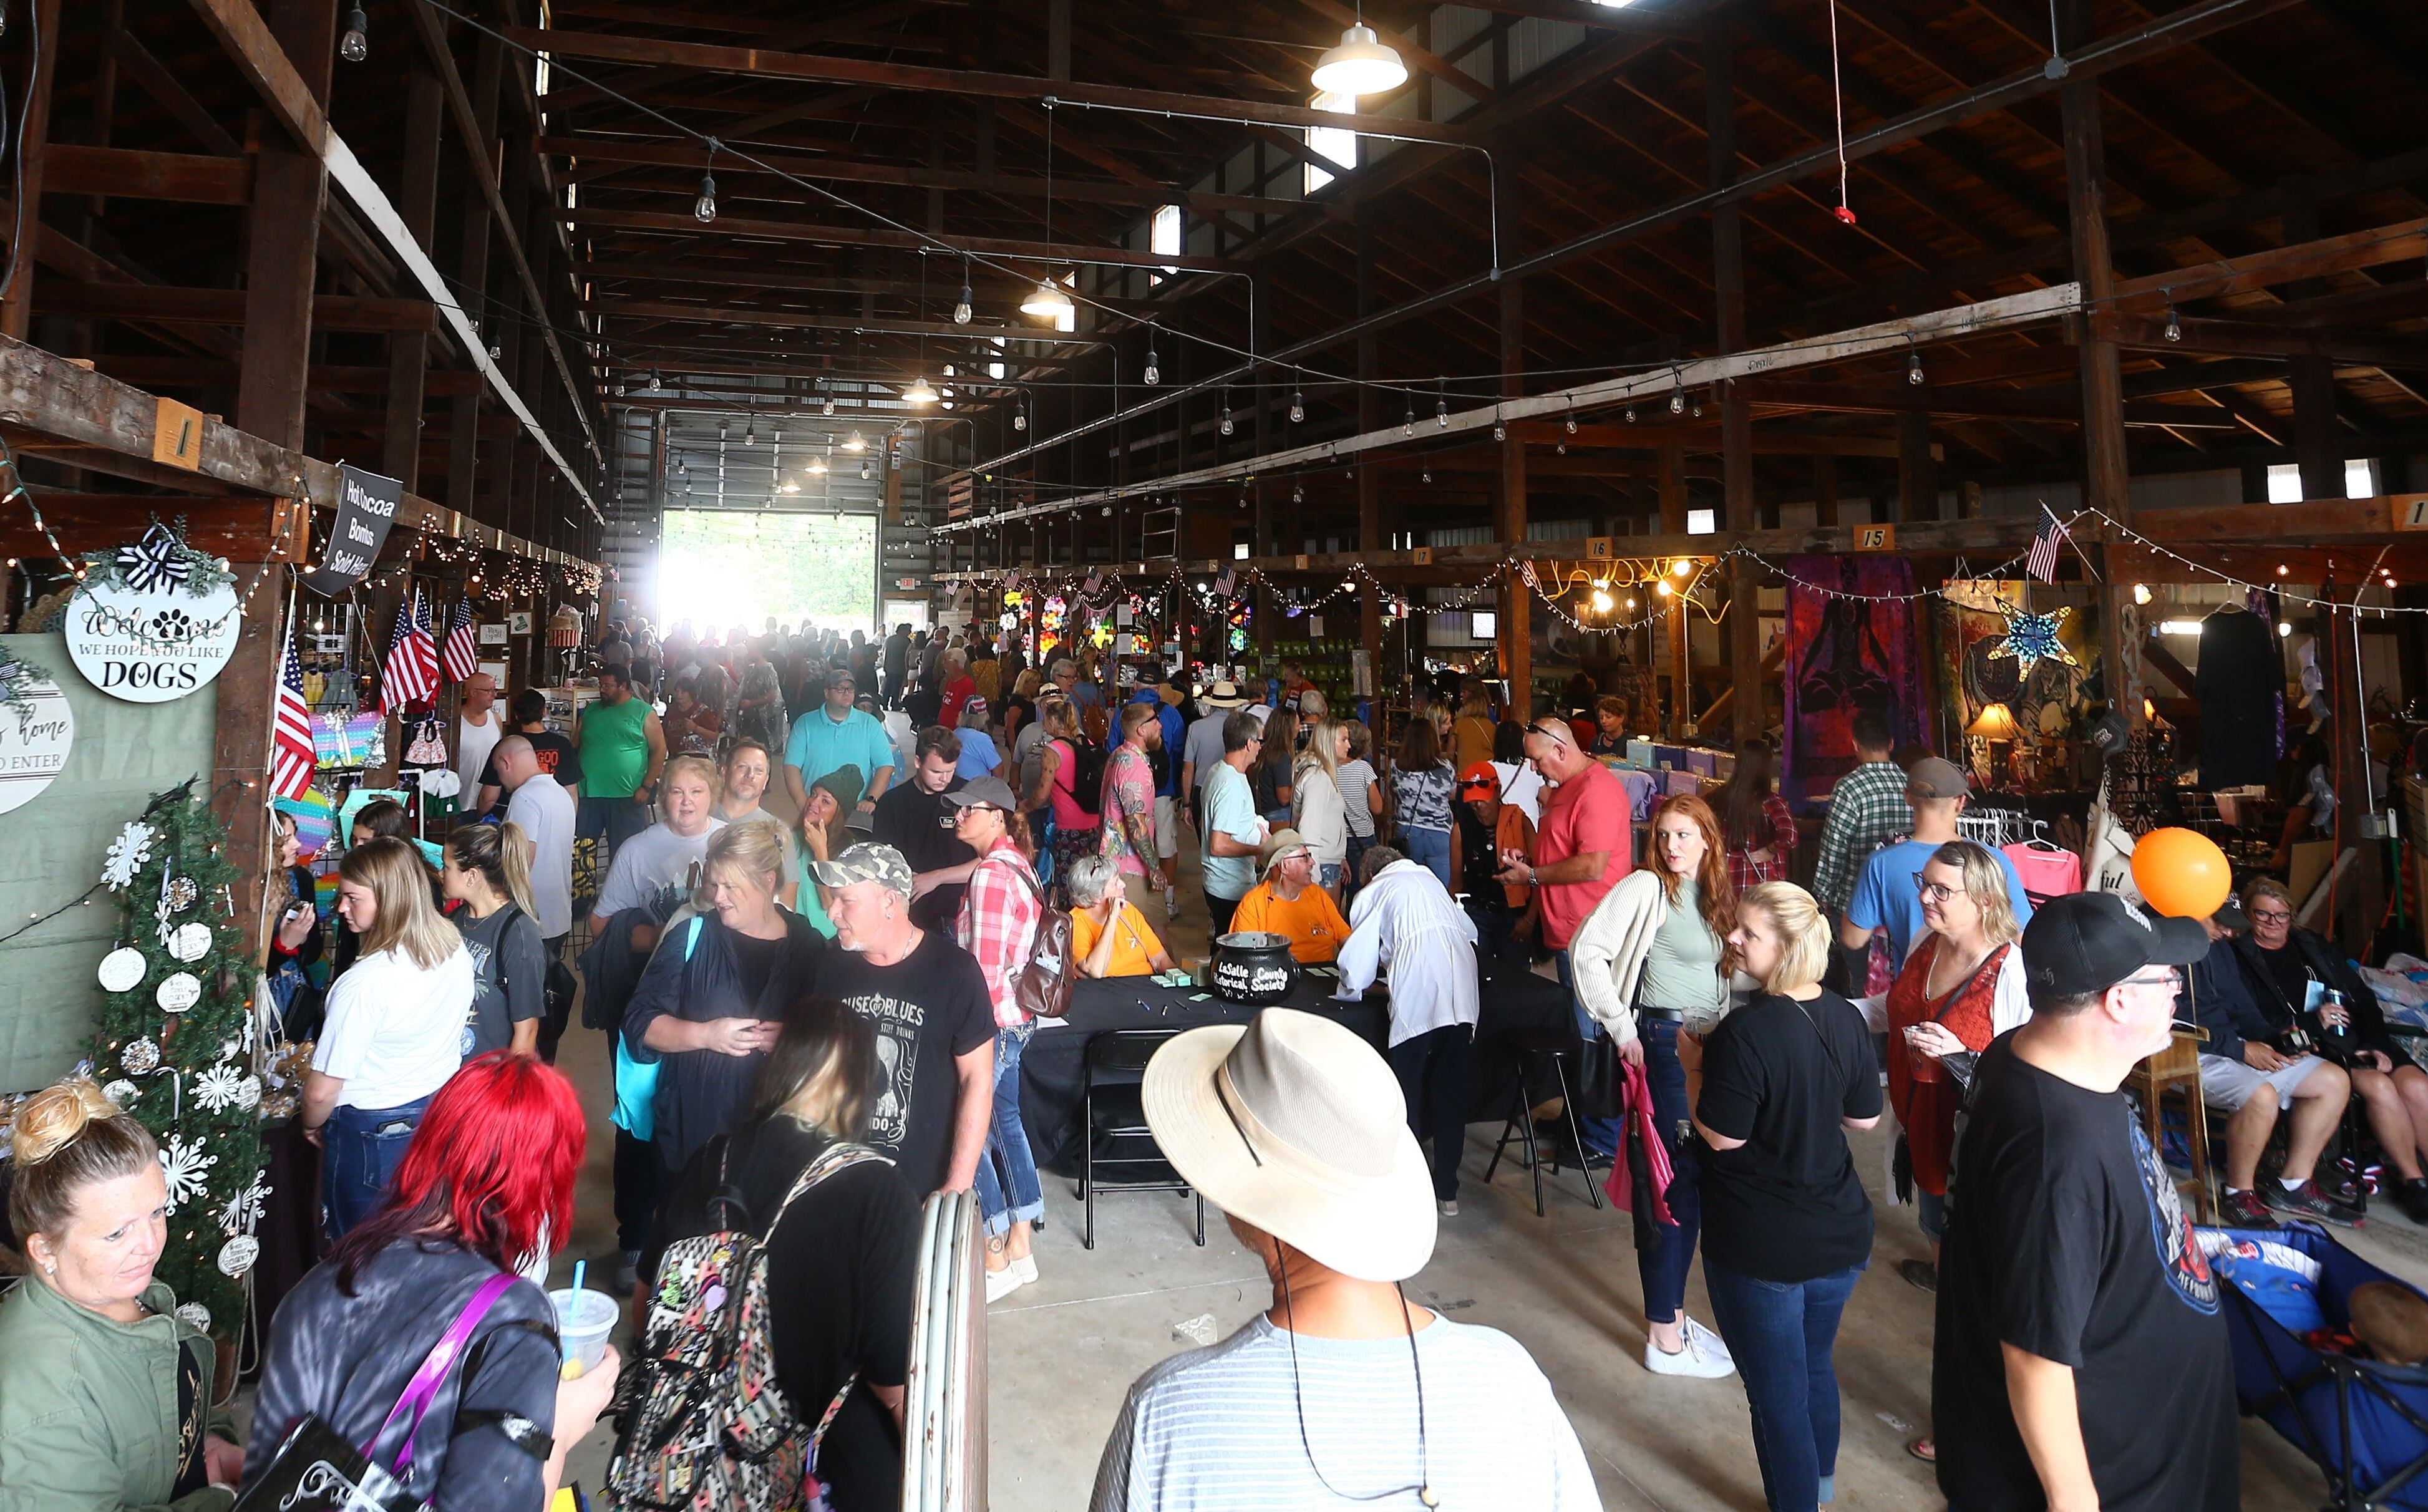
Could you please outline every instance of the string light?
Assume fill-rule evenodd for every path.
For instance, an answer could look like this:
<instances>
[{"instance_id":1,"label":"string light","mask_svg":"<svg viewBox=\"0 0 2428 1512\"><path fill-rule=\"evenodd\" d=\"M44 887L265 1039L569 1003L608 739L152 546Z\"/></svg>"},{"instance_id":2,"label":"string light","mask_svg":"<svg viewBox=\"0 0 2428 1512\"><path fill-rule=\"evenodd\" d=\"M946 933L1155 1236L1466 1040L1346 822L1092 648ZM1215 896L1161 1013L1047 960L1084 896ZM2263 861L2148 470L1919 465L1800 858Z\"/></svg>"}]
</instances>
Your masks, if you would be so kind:
<instances>
[{"instance_id":1,"label":"string light","mask_svg":"<svg viewBox=\"0 0 2428 1512\"><path fill-rule=\"evenodd\" d=\"M713 223L716 217L715 185L713 173L713 162L719 143L712 137L708 144L708 165L704 170L693 212L697 220L703 223Z\"/></svg>"},{"instance_id":2,"label":"string light","mask_svg":"<svg viewBox=\"0 0 2428 1512\"><path fill-rule=\"evenodd\" d=\"M1303 393L1294 388L1288 412L1288 419L1294 424L1304 420L1305 410Z\"/></svg>"}]
</instances>

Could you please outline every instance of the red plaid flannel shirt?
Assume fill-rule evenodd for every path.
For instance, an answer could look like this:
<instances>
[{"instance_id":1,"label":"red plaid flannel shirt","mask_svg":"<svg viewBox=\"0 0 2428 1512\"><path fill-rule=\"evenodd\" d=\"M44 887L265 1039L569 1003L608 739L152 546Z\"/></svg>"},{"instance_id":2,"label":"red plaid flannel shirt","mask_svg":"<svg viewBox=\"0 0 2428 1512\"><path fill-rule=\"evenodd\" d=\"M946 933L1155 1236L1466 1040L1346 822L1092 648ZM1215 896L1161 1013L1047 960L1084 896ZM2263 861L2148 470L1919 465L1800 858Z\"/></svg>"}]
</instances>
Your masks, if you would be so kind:
<instances>
[{"instance_id":1,"label":"red plaid flannel shirt","mask_svg":"<svg viewBox=\"0 0 2428 1512\"><path fill-rule=\"evenodd\" d=\"M984 976L998 1028L1019 1027L1027 1018L1016 1002L1017 984L1029 961L1042 913L1037 889L1011 869L1028 870L1029 863L1009 837L999 840L973 870L956 924L956 942L976 959Z\"/></svg>"}]
</instances>

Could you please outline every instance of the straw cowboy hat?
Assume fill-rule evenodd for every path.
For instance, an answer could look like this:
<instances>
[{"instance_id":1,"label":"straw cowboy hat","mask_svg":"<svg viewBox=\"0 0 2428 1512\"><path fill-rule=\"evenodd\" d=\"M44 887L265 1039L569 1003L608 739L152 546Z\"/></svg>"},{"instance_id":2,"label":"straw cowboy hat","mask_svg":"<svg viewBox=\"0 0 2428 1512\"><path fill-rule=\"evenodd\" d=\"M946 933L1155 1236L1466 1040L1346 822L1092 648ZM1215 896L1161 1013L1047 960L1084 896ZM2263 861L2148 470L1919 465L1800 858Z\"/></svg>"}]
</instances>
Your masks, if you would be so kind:
<instances>
[{"instance_id":1,"label":"straw cowboy hat","mask_svg":"<svg viewBox=\"0 0 2428 1512\"><path fill-rule=\"evenodd\" d=\"M1142 1101L1149 1126L1165 1157L1183 1178L1218 1208L1345 1275L1376 1282L1401 1281L1425 1266L1435 1244L1437 1218L1429 1171L1407 1123L1403 1094L1384 1059L1353 1031L1319 1015L1274 1007L1246 1025L1213 1026L1183 1032L1158 1049L1143 1076Z\"/></svg>"}]
</instances>

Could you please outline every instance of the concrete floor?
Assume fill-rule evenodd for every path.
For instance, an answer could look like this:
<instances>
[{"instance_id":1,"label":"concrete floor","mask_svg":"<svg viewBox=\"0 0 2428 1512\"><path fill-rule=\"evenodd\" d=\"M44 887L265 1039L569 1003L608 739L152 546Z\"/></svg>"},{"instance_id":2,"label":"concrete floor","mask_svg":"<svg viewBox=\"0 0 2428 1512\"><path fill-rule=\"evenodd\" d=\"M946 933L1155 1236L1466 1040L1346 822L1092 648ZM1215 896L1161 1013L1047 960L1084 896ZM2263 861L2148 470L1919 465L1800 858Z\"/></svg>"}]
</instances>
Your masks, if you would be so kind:
<instances>
[{"instance_id":1,"label":"concrete floor","mask_svg":"<svg viewBox=\"0 0 2428 1512\"><path fill-rule=\"evenodd\" d=\"M1411 1298L1460 1321L1501 1328L1525 1344L1550 1379L1593 1462L1604 1505L1616 1512L1757 1509L1764 1504L1740 1383L1657 1378L1644 1370L1640 1291L1625 1217L1589 1208L1575 1172L1549 1183L1546 1217L1535 1217L1526 1175L1505 1163L1492 1187L1480 1183L1497 1125L1470 1127L1460 1216L1444 1221L1435 1258L1407 1287ZM1261 1271L1209 1209L1206 1247L1192 1244L1190 1202L1167 1192L1099 1197L1096 1249L1082 1250L1075 1182L1047 1177L1048 1228L1037 1238L1041 1279L994 1306L988 1338L991 1505L997 1512L1070 1512L1086 1504L1106 1435L1133 1379L1158 1359L1232 1331L1271 1301ZM1846 1311L1836 1355L1844 1405L1838 1505L1887 1512L1942 1507L1929 1470L1903 1451L1927 1424L1933 1300L1896 1274L1896 1260L1928 1255L1910 1209L1879 1208L1873 1262ZM582 1179L574 1241L558 1262L559 1285L576 1257L613 1257L605 1040L580 1028L568 1034L561 1063L580 1083L597 1130ZM2241 1434L2245 1508L2315 1508L2326 1494L2321 1474L2265 1424L2246 1421ZM2395 1274L2428 1285L2428 1234L2385 1205L2346 1243ZM1177 955L1204 950L1206 919L1193 863L1183 861L1185 910L1169 942ZM602 1428L575 1451L571 1473L594 1487L604 1470L607 1435ZM1878 1136L1856 1135L1856 1162L1880 1203ZM1698 1269L1689 1291L1688 1312L1711 1323Z\"/></svg>"}]
</instances>

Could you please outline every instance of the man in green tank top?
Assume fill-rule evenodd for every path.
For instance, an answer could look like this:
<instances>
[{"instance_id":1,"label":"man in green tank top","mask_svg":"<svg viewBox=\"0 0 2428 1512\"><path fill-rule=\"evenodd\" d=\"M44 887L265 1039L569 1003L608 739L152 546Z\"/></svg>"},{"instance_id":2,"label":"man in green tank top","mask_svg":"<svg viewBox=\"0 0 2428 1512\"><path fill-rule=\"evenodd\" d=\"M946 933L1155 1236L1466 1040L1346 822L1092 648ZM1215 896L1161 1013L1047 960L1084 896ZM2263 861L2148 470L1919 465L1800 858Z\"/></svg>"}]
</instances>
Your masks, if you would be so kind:
<instances>
[{"instance_id":1,"label":"man in green tank top","mask_svg":"<svg viewBox=\"0 0 2428 1512\"><path fill-rule=\"evenodd\" d=\"M578 716L573 736L584 773L577 817L576 837L597 837L601 847L596 863L602 878L614 854L629 839L648 826L656 787L667 755L660 718L648 702L633 696L628 668L619 663L603 666L599 676L599 698Z\"/></svg>"}]
</instances>

